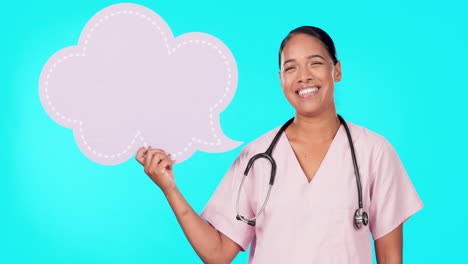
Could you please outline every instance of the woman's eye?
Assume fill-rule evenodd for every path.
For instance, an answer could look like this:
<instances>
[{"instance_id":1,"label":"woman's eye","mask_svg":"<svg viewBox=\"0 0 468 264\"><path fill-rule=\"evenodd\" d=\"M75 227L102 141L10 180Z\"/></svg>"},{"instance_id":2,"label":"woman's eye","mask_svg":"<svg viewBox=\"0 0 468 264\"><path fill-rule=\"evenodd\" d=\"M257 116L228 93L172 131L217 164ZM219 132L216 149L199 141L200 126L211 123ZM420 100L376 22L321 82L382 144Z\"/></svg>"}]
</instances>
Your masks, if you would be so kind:
<instances>
[{"instance_id":1,"label":"woman's eye","mask_svg":"<svg viewBox=\"0 0 468 264\"><path fill-rule=\"evenodd\" d=\"M312 62L311 65L319 65L323 63L320 62Z\"/></svg>"},{"instance_id":2,"label":"woman's eye","mask_svg":"<svg viewBox=\"0 0 468 264\"><path fill-rule=\"evenodd\" d=\"M287 67L287 69L286 67L284 71L286 72L294 69L294 67Z\"/></svg>"}]
</instances>

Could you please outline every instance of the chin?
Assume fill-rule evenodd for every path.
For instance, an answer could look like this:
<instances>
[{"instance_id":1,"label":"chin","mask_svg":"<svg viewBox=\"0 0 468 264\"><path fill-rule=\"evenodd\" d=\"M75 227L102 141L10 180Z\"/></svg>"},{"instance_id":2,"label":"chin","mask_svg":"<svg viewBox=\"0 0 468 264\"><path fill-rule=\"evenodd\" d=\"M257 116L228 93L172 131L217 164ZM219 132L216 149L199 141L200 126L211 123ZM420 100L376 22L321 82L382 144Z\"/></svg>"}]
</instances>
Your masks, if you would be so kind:
<instances>
[{"instance_id":1,"label":"chin","mask_svg":"<svg viewBox=\"0 0 468 264\"><path fill-rule=\"evenodd\" d=\"M324 110L322 106L321 108L320 105L314 104L310 104L306 105L302 104L293 106L295 109L295 113L307 116L311 115L314 116L318 114Z\"/></svg>"},{"instance_id":2,"label":"chin","mask_svg":"<svg viewBox=\"0 0 468 264\"><path fill-rule=\"evenodd\" d=\"M315 117L319 115L320 115L321 112L317 110L313 111L314 110L300 110L296 109L296 116L298 115L306 117Z\"/></svg>"}]
</instances>

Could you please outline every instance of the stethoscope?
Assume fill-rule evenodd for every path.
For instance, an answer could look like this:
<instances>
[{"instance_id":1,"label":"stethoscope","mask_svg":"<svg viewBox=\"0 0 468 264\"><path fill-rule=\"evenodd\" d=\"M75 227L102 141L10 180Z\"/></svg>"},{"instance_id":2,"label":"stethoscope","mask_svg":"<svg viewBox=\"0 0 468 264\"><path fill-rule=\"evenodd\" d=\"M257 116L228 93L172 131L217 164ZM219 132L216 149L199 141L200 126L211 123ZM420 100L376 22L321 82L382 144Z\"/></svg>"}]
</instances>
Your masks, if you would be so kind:
<instances>
[{"instance_id":1,"label":"stethoscope","mask_svg":"<svg viewBox=\"0 0 468 264\"><path fill-rule=\"evenodd\" d=\"M246 167L238 192L236 206L237 214L236 219L244 222L251 226L255 226L257 218L263 213L269 198L276 174L276 162L272 156L272 152L282 134L291 123L293 122L294 118L290 118L278 131L266 152L254 155L249 161ZM254 162L261 158L267 159L271 165L271 173L268 191L265 199L261 208L253 218L246 218L239 213L239 201L242 187L247 176ZM358 204L359 208L355 211L353 222L356 229L360 229L363 225L367 226L368 222L368 214L363 210L362 193L362 188L361 186L359 169L357 164L354 147L349 129L343 118L339 115L337 115L341 123L345 128L350 147L351 153L357 185L358 195Z\"/></svg>"}]
</instances>

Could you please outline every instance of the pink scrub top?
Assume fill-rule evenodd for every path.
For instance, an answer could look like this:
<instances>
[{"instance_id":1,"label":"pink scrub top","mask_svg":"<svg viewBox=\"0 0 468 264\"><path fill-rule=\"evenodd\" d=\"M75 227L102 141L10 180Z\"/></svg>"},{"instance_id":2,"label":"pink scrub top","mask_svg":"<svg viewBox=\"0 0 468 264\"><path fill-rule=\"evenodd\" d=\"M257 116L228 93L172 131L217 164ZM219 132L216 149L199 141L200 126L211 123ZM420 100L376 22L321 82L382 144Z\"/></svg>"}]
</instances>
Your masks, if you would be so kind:
<instances>
[{"instance_id":1,"label":"pink scrub top","mask_svg":"<svg viewBox=\"0 0 468 264\"><path fill-rule=\"evenodd\" d=\"M305 175L284 132L280 138L272 154L277 164L277 173L270 197L264 212L256 221L256 226L252 227L241 221L236 220L236 202L239 186L246 166L250 158L257 153L265 152L279 129L274 129L246 146L230 168L201 214L202 218L242 247L243 252L250 246L249 264L296 263L335 263L344 264L349 263L372 264L372 255L371 234L375 240L387 234L403 223L412 215L423 207L422 203L411 182L395 150L385 138L367 129L347 122L352 136L361 178L364 210L369 214L369 225L356 230L353 225L354 212L358 207L357 188L349 144L344 127L341 125L320 167L310 183ZM268 190L271 166L267 160L259 159L254 164L244 183L240 198L240 214L248 218L252 218L261 207Z\"/></svg>"}]
</instances>

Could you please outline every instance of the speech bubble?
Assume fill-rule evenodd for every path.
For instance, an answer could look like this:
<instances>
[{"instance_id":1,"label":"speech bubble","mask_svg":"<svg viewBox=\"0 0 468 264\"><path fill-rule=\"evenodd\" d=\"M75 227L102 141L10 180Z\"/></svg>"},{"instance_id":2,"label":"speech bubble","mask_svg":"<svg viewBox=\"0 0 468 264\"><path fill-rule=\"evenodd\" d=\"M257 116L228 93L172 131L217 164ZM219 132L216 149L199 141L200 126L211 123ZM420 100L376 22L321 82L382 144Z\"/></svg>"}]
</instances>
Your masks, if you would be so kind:
<instances>
[{"instance_id":1,"label":"speech bubble","mask_svg":"<svg viewBox=\"0 0 468 264\"><path fill-rule=\"evenodd\" d=\"M235 60L229 49L217 38L208 34L196 32L187 33L174 38L171 30L162 18L153 11L141 5L124 3L110 6L100 11L88 21L81 34L77 45L64 48L55 53L46 63L41 73L39 87L40 100L48 115L60 125L73 130L75 139L81 151L90 159L100 164L111 165L123 163L133 156L138 149L143 146L163 149L172 155L179 163L187 159L197 150L214 153L229 151L242 143L227 138L221 129L219 115L230 103L237 87L237 68Z\"/></svg>"}]
</instances>

